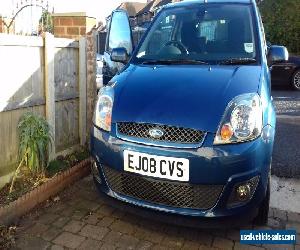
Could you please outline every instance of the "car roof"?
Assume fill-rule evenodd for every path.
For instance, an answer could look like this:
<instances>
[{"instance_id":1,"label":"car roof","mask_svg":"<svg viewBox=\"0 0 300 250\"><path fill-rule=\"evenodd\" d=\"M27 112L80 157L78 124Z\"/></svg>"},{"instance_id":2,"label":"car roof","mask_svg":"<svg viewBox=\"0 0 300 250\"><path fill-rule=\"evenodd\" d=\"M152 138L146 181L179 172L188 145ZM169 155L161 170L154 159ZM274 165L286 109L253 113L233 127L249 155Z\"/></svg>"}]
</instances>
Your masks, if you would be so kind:
<instances>
[{"instance_id":1,"label":"car roof","mask_svg":"<svg viewBox=\"0 0 300 250\"><path fill-rule=\"evenodd\" d=\"M185 6L189 6L192 4L202 4L207 3L205 4L214 3L233 3L244 4L248 4L255 3L255 0L185 0L183 1L172 3L165 5L165 8L169 8L181 6L183 7Z\"/></svg>"}]
</instances>

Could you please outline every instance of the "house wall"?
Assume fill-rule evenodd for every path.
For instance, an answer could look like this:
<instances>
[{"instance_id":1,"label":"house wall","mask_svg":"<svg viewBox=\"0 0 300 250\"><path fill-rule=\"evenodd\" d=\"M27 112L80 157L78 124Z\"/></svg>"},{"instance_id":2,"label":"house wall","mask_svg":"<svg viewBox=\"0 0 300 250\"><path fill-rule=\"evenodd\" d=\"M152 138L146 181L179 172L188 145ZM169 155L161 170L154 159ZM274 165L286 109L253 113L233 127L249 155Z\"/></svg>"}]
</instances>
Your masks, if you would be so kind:
<instances>
[{"instance_id":1,"label":"house wall","mask_svg":"<svg viewBox=\"0 0 300 250\"><path fill-rule=\"evenodd\" d=\"M92 30L92 28L96 26L97 22L96 23L96 18L92 17L88 17L84 12L80 12L78 13L57 13L52 15L53 18L54 34L55 37L65 38L69 38L78 40L81 36L85 36L86 34Z\"/></svg>"},{"instance_id":2,"label":"house wall","mask_svg":"<svg viewBox=\"0 0 300 250\"><path fill-rule=\"evenodd\" d=\"M4 24L3 26L2 16L0 16L0 33L3 33L3 28Z\"/></svg>"}]
</instances>

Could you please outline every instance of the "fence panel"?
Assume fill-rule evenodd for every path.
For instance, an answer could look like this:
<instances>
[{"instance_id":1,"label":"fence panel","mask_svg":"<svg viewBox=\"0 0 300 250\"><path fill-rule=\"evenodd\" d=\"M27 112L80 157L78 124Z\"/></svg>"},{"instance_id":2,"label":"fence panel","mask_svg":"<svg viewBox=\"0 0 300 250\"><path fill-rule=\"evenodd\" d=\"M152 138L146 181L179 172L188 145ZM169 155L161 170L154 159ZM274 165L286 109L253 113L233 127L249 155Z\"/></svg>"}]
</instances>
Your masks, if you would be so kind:
<instances>
[{"instance_id":1,"label":"fence panel","mask_svg":"<svg viewBox=\"0 0 300 250\"><path fill-rule=\"evenodd\" d=\"M55 48L54 67L55 95L55 134L56 151L62 151L74 145L79 144L79 83L78 74L79 76L78 68L79 70L79 56L78 45L77 47Z\"/></svg>"},{"instance_id":2,"label":"fence panel","mask_svg":"<svg viewBox=\"0 0 300 250\"><path fill-rule=\"evenodd\" d=\"M69 39L55 38L50 34L46 34L45 39L38 37L28 37L0 34L0 41L1 69L0 80L1 87L0 96L0 137L1 141L0 146L0 187L9 180L17 164L18 146L18 138L17 127L20 117L24 114L29 111L39 114L47 118L53 129L55 142L54 141L53 157L69 150L77 146L82 142L85 142L85 138L81 140L85 128L82 124L86 123L86 117L79 118L79 112L84 113L86 108L81 104L86 104L86 87L81 87L81 93L79 93L79 78L82 86L86 85L86 75L82 76L79 74L86 74L86 68L82 69L78 67L88 67L85 63L86 59L86 51L85 42L80 48L82 52L79 51L79 42ZM81 123L81 132L78 124ZM81 105L81 111L78 109ZM78 60L82 60L81 64Z\"/></svg>"}]
</instances>

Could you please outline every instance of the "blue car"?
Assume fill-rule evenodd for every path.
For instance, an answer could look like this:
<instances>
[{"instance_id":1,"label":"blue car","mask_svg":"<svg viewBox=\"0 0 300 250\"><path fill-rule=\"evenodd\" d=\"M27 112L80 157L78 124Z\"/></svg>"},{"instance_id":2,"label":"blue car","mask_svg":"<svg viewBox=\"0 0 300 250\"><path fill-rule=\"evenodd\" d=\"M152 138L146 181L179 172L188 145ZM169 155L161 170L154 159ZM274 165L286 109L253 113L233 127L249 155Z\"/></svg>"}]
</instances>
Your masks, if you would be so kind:
<instances>
[{"instance_id":1,"label":"blue car","mask_svg":"<svg viewBox=\"0 0 300 250\"><path fill-rule=\"evenodd\" d=\"M270 193L270 175L276 118L271 96L270 67L273 63L286 61L288 57L287 48L279 46L267 47L260 15L254 0L200 0L175 3L163 7L154 19L136 48L133 48L131 30L127 15L123 10L117 10L112 13L104 56L106 62L103 69L104 78L111 78L106 86L100 89L95 109L91 134L92 173L97 187L108 196L134 207L166 216L172 216L221 226L227 222L231 225L247 222L254 219L257 224L266 224L268 216Z\"/></svg>"}]
</instances>

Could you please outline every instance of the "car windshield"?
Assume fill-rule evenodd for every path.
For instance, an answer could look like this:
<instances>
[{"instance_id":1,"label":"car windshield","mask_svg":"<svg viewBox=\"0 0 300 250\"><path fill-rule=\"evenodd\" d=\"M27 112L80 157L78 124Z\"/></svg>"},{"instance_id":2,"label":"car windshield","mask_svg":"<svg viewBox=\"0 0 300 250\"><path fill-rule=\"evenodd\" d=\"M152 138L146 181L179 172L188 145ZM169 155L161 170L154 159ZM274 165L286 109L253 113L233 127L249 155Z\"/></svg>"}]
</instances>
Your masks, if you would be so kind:
<instances>
[{"instance_id":1,"label":"car windshield","mask_svg":"<svg viewBox=\"0 0 300 250\"><path fill-rule=\"evenodd\" d=\"M176 7L162 10L144 39L138 50L133 58L133 62L138 63L158 63L178 63L188 63L230 64L248 64L257 62L256 40L253 28L254 27L251 12L252 10L250 5L238 4L202 4L200 5L193 5L190 7Z\"/></svg>"}]
</instances>

